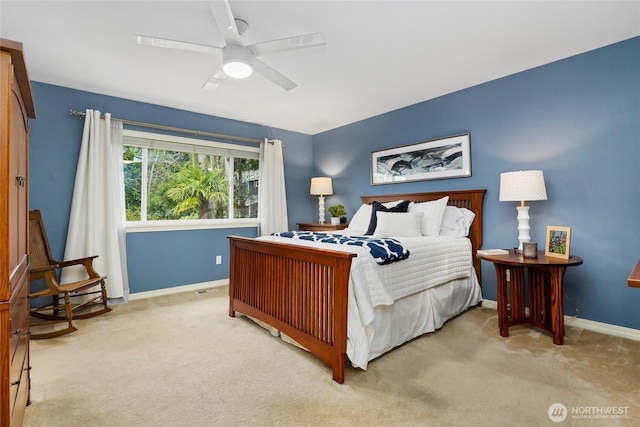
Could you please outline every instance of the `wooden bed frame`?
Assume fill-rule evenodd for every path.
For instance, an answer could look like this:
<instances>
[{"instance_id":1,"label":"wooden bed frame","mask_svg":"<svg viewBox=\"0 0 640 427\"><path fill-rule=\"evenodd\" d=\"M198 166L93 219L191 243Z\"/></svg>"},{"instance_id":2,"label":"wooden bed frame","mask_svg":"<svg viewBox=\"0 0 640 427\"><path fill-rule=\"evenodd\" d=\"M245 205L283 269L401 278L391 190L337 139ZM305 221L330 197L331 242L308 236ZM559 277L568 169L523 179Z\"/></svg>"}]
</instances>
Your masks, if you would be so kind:
<instances>
[{"instance_id":1,"label":"wooden bed frame","mask_svg":"<svg viewBox=\"0 0 640 427\"><path fill-rule=\"evenodd\" d=\"M229 316L235 317L236 311L272 326L293 339L331 367L335 382L343 383L346 363L348 286L351 261L355 254L290 244L285 244L242 237L229 236L230 247ZM416 202L431 201L449 195L449 205L466 208L476 213L469 236L473 254L482 246L482 206L486 190L476 190L403 194L360 197L364 203L410 200ZM479 280L481 280L480 260L473 255L474 266Z\"/></svg>"}]
</instances>

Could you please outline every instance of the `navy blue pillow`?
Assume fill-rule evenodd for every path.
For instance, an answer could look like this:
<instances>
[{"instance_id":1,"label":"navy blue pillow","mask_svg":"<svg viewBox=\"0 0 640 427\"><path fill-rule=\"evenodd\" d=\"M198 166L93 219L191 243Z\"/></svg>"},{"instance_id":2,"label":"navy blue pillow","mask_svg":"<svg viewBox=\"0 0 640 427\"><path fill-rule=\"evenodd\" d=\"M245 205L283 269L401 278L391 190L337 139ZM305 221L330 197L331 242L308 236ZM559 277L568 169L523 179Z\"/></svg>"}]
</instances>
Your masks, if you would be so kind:
<instances>
[{"instance_id":1,"label":"navy blue pillow","mask_svg":"<svg viewBox=\"0 0 640 427\"><path fill-rule=\"evenodd\" d=\"M384 205L376 201L372 202L372 212L369 226L367 231L364 235L373 235L377 226L377 218L376 211L388 212L405 213L407 212L410 201L403 201L399 203L395 206L390 208L385 207Z\"/></svg>"}]
</instances>

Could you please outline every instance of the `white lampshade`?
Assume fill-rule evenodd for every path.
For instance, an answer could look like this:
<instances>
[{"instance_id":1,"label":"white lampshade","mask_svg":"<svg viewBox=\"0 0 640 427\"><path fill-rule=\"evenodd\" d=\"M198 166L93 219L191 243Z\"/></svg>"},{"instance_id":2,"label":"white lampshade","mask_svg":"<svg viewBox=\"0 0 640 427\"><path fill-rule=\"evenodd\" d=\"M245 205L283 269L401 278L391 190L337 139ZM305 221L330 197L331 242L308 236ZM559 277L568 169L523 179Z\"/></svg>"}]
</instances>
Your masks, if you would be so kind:
<instances>
[{"instance_id":1,"label":"white lampshade","mask_svg":"<svg viewBox=\"0 0 640 427\"><path fill-rule=\"evenodd\" d=\"M500 178L500 190L499 201L524 201L547 200L547 196L543 173L541 170L531 170L527 171L518 171L501 173Z\"/></svg>"},{"instance_id":2,"label":"white lampshade","mask_svg":"<svg viewBox=\"0 0 640 427\"><path fill-rule=\"evenodd\" d=\"M310 194L313 195L322 195L320 196L328 195L333 195L332 183L332 179L329 177L315 177L311 179Z\"/></svg>"},{"instance_id":3,"label":"white lampshade","mask_svg":"<svg viewBox=\"0 0 640 427\"><path fill-rule=\"evenodd\" d=\"M252 54L249 49L243 46L235 45L228 45L223 48L223 70L226 75L230 77L239 79L249 77L252 73Z\"/></svg>"}]
</instances>

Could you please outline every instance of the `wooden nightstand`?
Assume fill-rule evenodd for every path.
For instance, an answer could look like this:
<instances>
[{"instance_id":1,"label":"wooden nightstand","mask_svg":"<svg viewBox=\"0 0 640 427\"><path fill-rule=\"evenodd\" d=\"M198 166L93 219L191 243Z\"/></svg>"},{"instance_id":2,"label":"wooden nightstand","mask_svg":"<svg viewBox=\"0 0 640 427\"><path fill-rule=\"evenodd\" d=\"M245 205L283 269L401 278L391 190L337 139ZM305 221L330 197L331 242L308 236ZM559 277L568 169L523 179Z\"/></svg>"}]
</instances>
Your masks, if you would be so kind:
<instances>
[{"instance_id":1,"label":"wooden nightstand","mask_svg":"<svg viewBox=\"0 0 640 427\"><path fill-rule=\"evenodd\" d=\"M323 224L317 223L297 223L299 230L304 231L318 232L323 231L333 231L342 230L348 227L347 223L335 225L328 223Z\"/></svg>"},{"instance_id":2,"label":"wooden nightstand","mask_svg":"<svg viewBox=\"0 0 640 427\"><path fill-rule=\"evenodd\" d=\"M550 332L553 337L553 344L562 345L565 332L564 324L563 285L564 273L568 267L580 265L584 262L580 257L572 256L567 260L545 256L544 251L538 251L538 257L533 259L526 258L510 249L507 255L487 255L477 254L478 258L493 263L496 269L497 281L497 293L498 323L501 336L508 337L508 330L510 326L521 324L528 324ZM525 281L528 287L529 314L525 310ZM508 272L510 277L509 282L507 278Z\"/></svg>"}]
</instances>

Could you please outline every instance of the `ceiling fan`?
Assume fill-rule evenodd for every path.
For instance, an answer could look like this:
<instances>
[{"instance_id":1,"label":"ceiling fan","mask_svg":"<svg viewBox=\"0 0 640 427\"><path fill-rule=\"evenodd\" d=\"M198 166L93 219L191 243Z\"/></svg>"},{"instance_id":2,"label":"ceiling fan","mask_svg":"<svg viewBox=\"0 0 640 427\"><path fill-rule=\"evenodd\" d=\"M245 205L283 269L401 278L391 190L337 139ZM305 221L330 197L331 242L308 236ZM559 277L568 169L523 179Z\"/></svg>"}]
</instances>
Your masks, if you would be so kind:
<instances>
[{"instance_id":1,"label":"ceiling fan","mask_svg":"<svg viewBox=\"0 0 640 427\"><path fill-rule=\"evenodd\" d=\"M186 50L211 54L222 54L222 61L204 85L202 89L214 89L218 87L223 79L228 76L234 78L246 78L255 71L286 90L291 90L298 85L256 57L291 50L319 46L326 44L323 33L314 33L258 43L250 45L244 45L240 36L248 27L247 21L234 18L228 0L215 0L206 2L220 30L226 43L224 47L220 47L140 35L136 35L137 44L158 47Z\"/></svg>"}]
</instances>

